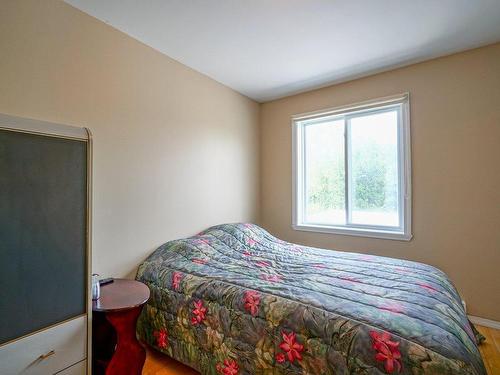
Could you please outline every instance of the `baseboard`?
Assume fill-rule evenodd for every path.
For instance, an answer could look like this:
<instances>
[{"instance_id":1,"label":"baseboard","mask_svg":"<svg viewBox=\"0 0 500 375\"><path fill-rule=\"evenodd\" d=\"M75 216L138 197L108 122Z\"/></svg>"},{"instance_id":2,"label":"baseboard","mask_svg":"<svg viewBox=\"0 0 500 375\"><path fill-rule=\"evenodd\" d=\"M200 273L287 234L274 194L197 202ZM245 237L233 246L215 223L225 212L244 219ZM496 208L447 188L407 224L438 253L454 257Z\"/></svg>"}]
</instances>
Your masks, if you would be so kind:
<instances>
[{"instance_id":1,"label":"baseboard","mask_svg":"<svg viewBox=\"0 0 500 375\"><path fill-rule=\"evenodd\" d=\"M484 318L468 315L468 317L473 324L475 324L491 328L498 329L500 330L500 322Z\"/></svg>"}]
</instances>

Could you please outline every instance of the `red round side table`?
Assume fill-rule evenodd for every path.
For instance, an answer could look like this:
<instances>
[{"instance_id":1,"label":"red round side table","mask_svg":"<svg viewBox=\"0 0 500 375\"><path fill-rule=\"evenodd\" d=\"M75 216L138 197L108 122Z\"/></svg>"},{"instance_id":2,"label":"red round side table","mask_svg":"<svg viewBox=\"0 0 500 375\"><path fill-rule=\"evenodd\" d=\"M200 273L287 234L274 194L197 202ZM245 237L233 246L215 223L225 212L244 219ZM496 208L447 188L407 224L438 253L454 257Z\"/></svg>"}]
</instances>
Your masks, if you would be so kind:
<instances>
[{"instance_id":1,"label":"red round side table","mask_svg":"<svg viewBox=\"0 0 500 375\"><path fill-rule=\"evenodd\" d=\"M120 375L140 375L146 358L146 352L136 338L136 323L144 305L148 300L150 296L149 288L144 284L138 281L123 279L114 279L114 282L101 287L100 298L92 303L93 317L92 332L93 350L93 374Z\"/></svg>"}]
</instances>

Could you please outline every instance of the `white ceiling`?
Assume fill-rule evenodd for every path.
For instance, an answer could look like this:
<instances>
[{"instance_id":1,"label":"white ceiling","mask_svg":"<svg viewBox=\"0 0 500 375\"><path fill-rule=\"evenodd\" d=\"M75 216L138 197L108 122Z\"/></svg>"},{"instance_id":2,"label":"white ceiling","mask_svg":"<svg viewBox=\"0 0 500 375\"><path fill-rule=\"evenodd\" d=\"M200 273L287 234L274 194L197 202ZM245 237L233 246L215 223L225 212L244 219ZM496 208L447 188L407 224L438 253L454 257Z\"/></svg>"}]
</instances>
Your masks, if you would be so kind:
<instances>
[{"instance_id":1,"label":"white ceiling","mask_svg":"<svg viewBox=\"0 0 500 375\"><path fill-rule=\"evenodd\" d=\"M186 65L260 102L397 67L500 41L500 0L186 0L65 0L70 4L118 29Z\"/></svg>"}]
</instances>

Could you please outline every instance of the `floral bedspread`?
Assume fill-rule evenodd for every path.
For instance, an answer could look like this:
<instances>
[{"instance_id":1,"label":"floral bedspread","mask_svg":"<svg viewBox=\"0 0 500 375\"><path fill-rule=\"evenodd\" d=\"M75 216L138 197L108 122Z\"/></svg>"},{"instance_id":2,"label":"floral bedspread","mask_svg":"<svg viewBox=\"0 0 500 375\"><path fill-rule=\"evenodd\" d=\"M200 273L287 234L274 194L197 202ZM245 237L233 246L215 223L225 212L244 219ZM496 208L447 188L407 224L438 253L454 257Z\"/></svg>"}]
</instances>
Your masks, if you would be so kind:
<instances>
[{"instance_id":1,"label":"floral bedspread","mask_svg":"<svg viewBox=\"0 0 500 375\"><path fill-rule=\"evenodd\" d=\"M150 286L151 297L138 321L138 335L142 340L168 355L205 374L237 375L242 374L486 374L485 369L457 291L442 271L424 264L388 258L305 247L281 241L254 224L226 224L213 227L193 237L169 242L157 249L138 269L137 279Z\"/></svg>"}]
</instances>

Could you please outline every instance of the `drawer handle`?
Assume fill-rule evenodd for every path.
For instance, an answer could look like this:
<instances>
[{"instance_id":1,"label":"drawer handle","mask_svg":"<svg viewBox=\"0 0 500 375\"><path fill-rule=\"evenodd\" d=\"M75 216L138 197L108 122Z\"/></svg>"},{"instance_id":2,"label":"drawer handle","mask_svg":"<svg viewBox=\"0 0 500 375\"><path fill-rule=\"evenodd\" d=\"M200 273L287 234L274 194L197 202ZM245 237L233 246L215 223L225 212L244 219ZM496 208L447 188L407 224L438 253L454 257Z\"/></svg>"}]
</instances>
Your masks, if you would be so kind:
<instances>
[{"instance_id":1,"label":"drawer handle","mask_svg":"<svg viewBox=\"0 0 500 375\"><path fill-rule=\"evenodd\" d=\"M44 360L49 357L55 354L55 350L52 350L48 352L48 353L40 355L38 359L40 360Z\"/></svg>"}]
</instances>

